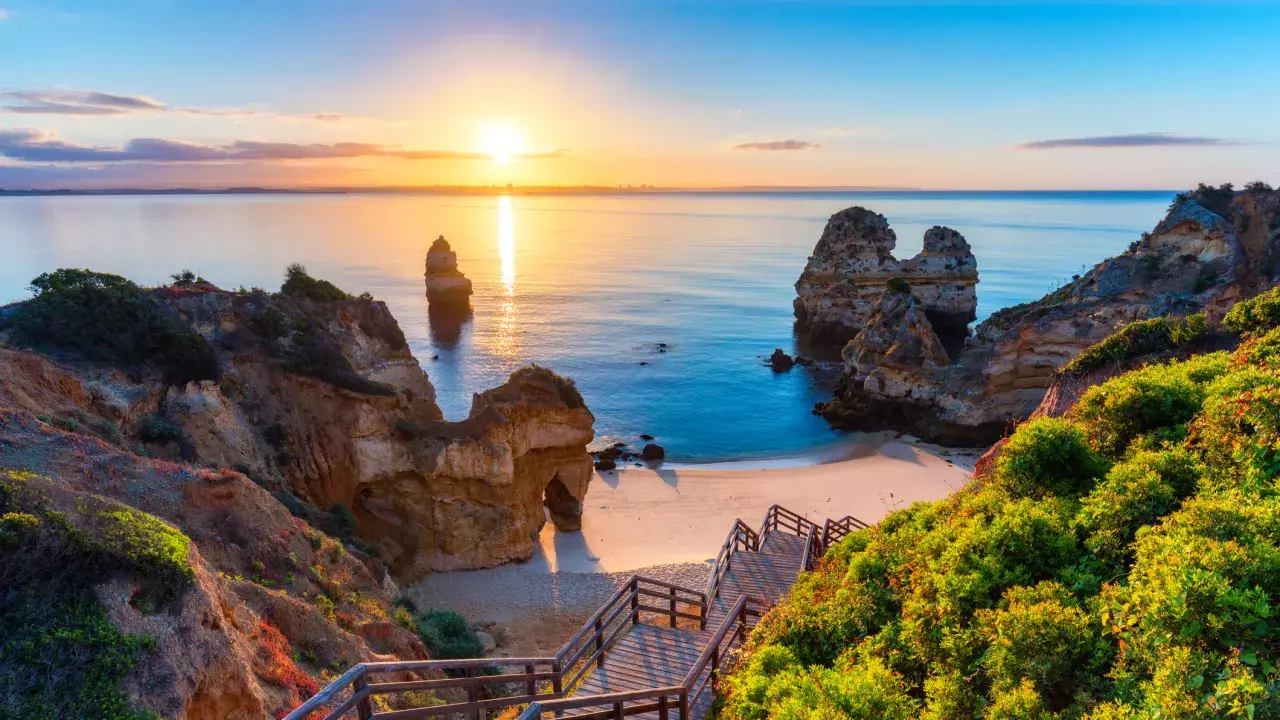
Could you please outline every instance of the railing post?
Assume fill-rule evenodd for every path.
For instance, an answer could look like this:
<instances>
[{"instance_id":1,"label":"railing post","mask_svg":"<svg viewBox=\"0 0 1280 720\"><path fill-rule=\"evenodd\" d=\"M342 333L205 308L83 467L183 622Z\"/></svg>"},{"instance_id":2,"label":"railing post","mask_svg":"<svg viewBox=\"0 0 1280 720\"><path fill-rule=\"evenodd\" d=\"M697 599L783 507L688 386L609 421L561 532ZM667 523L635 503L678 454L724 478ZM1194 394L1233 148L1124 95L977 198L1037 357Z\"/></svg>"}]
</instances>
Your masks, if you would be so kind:
<instances>
[{"instance_id":1,"label":"railing post","mask_svg":"<svg viewBox=\"0 0 1280 720\"><path fill-rule=\"evenodd\" d=\"M557 658L553 665L553 672L552 685L554 694L558 697L562 695L564 690L563 685L563 670L561 666L561 661Z\"/></svg>"},{"instance_id":2,"label":"railing post","mask_svg":"<svg viewBox=\"0 0 1280 720\"><path fill-rule=\"evenodd\" d=\"M602 650L603 650L602 617L597 617L594 624L594 635L595 633L594 643L597 656L597 666L602 668L604 660Z\"/></svg>"},{"instance_id":3,"label":"railing post","mask_svg":"<svg viewBox=\"0 0 1280 720\"><path fill-rule=\"evenodd\" d=\"M718 644L714 649L711 657L709 681L713 692L717 689L717 676L719 669L720 649Z\"/></svg>"},{"instance_id":4,"label":"railing post","mask_svg":"<svg viewBox=\"0 0 1280 720\"><path fill-rule=\"evenodd\" d=\"M617 720L621 720L625 717L623 708L624 702L615 702L613 705L614 716Z\"/></svg>"},{"instance_id":5,"label":"railing post","mask_svg":"<svg viewBox=\"0 0 1280 720\"><path fill-rule=\"evenodd\" d=\"M630 605L631 609L631 622L634 626L639 624L639 603L638 580L633 579L630 585L631 591Z\"/></svg>"},{"instance_id":6,"label":"railing post","mask_svg":"<svg viewBox=\"0 0 1280 720\"><path fill-rule=\"evenodd\" d=\"M372 707L368 697L359 701L356 706L357 714L359 720L369 720L372 716ZM363 675L357 678L352 687L352 693L358 693L364 689L367 685L367 681Z\"/></svg>"},{"instance_id":7,"label":"railing post","mask_svg":"<svg viewBox=\"0 0 1280 720\"><path fill-rule=\"evenodd\" d=\"M669 720L668 707L668 699L665 694L658 699L658 714L659 720Z\"/></svg>"},{"instance_id":8,"label":"railing post","mask_svg":"<svg viewBox=\"0 0 1280 720\"><path fill-rule=\"evenodd\" d=\"M690 720L689 711L689 705L688 690L686 689L681 692L679 699L680 720Z\"/></svg>"},{"instance_id":9,"label":"railing post","mask_svg":"<svg viewBox=\"0 0 1280 720\"><path fill-rule=\"evenodd\" d=\"M670 599L670 627L674 628L677 627L677 618L676 614L677 610L676 589L673 587L669 589Z\"/></svg>"},{"instance_id":10,"label":"railing post","mask_svg":"<svg viewBox=\"0 0 1280 720\"><path fill-rule=\"evenodd\" d=\"M474 704L478 702L478 687L475 681L477 675L477 671L475 667L468 667L465 672L465 676L469 681L467 689L468 703ZM471 711L471 715L474 720L484 720L484 711L479 708L475 708Z\"/></svg>"},{"instance_id":11,"label":"railing post","mask_svg":"<svg viewBox=\"0 0 1280 720\"><path fill-rule=\"evenodd\" d=\"M536 682L534 678L535 670L535 665L529 664L524 667L528 676L526 683L527 694L530 696L535 696L537 692Z\"/></svg>"}]
</instances>

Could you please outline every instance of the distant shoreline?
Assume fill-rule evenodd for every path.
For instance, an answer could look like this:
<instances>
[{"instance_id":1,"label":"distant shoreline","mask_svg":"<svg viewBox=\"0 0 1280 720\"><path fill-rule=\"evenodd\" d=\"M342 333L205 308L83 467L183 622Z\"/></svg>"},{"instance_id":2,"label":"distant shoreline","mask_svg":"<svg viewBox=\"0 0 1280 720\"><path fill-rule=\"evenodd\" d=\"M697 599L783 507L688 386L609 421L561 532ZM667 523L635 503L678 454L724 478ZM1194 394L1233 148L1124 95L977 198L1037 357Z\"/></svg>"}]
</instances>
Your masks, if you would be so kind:
<instances>
[{"instance_id":1,"label":"distant shoreline","mask_svg":"<svg viewBox=\"0 0 1280 720\"><path fill-rule=\"evenodd\" d=\"M89 196L248 195L358 195L396 194L449 195L690 195L792 194L803 195L825 194L835 196L853 194L963 196L1018 196L1023 197L1073 195L1125 195L1142 196L1172 194L1174 190L1150 189L1090 190L939 190L903 187L853 186L756 186L688 188L643 186L610 187L606 186L400 186L376 187L337 187L293 188L253 187L203 188L5 189L0 187L0 197Z\"/></svg>"}]
</instances>

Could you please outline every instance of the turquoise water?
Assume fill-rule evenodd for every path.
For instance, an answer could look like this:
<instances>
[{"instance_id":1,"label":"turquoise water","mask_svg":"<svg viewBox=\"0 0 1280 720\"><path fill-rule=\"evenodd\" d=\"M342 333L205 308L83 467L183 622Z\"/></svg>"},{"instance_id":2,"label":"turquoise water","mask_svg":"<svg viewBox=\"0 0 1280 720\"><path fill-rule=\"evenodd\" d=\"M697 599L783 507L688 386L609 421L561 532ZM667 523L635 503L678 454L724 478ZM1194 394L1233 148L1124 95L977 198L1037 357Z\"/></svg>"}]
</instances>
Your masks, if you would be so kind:
<instances>
[{"instance_id":1,"label":"turquoise water","mask_svg":"<svg viewBox=\"0 0 1280 720\"><path fill-rule=\"evenodd\" d=\"M935 223L959 229L973 246L979 268L979 320L1001 307L1035 299L1105 257L1117 254L1162 217L1173 193L861 193L819 192L490 197L416 194L0 197L0 303L24 298L31 277L56 267L89 267L153 285L185 267L222 286L278 288L285 265L295 261L353 293L367 291L388 303L433 383L446 417L464 418L474 392L500 384L515 367L535 361L575 378L595 416L598 438L631 441L640 433L654 434L672 459L689 462L786 456L837 443L841 437L809 412L815 402L827 399L836 375L834 366L775 375L761 361L776 347L797 352L792 326L793 285L830 214L857 203L886 215L899 236L899 258L919 252L923 232ZM439 233L448 237L474 286L473 317L458 327L431 326L421 278L426 248Z\"/></svg>"}]
</instances>

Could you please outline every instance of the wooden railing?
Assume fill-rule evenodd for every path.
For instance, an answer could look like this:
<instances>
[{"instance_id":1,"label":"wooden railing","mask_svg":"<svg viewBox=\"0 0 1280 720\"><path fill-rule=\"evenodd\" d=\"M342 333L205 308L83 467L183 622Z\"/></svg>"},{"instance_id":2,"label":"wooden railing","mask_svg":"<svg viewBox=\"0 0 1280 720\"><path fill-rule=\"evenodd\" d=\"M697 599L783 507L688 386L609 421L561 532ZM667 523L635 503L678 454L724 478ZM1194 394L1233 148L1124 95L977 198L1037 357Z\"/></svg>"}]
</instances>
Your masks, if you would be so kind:
<instances>
[{"instance_id":1,"label":"wooden railing","mask_svg":"<svg viewBox=\"0 0 1280 720\"><path fill-rule=\"evenodd\" d=\"M566 711L594 708L591 712L572 714L573 720L606 720L656 712L660 720L671 720L672 710L680 720L690 720L690 709L696 707L706 693L716 691L720 677L732 667L736 652L745 641L749 630L748 617L760 615L762 611L757 601L744 595L739 597L685 676L681 684L650 689L609 693L579 698L539 700L530 703L517 720L540 720L544 714L553 713L558 716Z\"/></svg>"},{"instance_id":2,"label":"wooden railing","mask_svg":"<svg viewBox=\"0 0 1280 720\"><path fill-rule=\"evenodd\" d=\"M733 554L744 551L758 551L760 547L761 536L740 519L736 519L713 564L704 595L708 603L713 603L719 595L719 587L724 576L731 568ZM706 629L706 618L704 617L701 627Z\"/></svg>"},{"instance_id":3,"label":"wooden railing","mask_svg":"<svg viewBox=\"0 0 1280 720\"><path fill-rule=\"evenodd\" d=\"M869 527L866 523L852 516L847 516L839 520L827 520L823 527L821 542L825 549L838 542L851 533Z\"/></svg>"},{"instance_id":4,"label":"wooden railing","mask_svg":"<svg viewBox=\"0 0 1280 720\"><path fill-rule=\"evenodd\" d=\"M783 532L803 537L812 529L821 529L815 523L793 511L781 507L775 504L767 510L760 534L762 538L772 532Z\"/></svg>"},{"instance_id":5,"label":"wooden railing","mask_svg":"<svg viewBox=\"0 0 1280 720\"><path fill-rule=\"evenodd\" d=\"M559 682L560 673L555 658L479 658L464 660L443 660L363 663L355 666L285 717L285 720L299 720L315 716L328 720L335 720L354 710L361 720L405 720L458 713L477 720L483 720L488 709L560 697ZM412 691L455 691L459 697L465 693L466 701L442 703L438 705L375 713L373 700L376 696L403 693ZM429 673L438 677L388 682L374 681L377 676L394 673L399 675ZM517 672L489 674L484 671L511 667L518 668Z\"/></svg>"},{"instance_id":6,"label":"wooden railing","mask_svg":"<svg viewBox=\"0 0 1280 720\"><path fill-rule=\"evenodd\" d=\"M596 707L609 707L577 718L606 718L656 711L663 720L672 709L684 720L691 702L697 703L709 687L713 691L730 651L745 641L749 617L760 616L759 603L742 595L728 612L683 685L581 698L565 698L592 669L603 665L606 651L633 625L666 623L675 628L684 619L706 630L710 608L720 594L720 584L738 552L759 551L768 534L778 532L806 538L801 570L813 570L830 544L867 525L851 516L819 526L795 512L774 505L767 510L759 532L736 520L717 556L705 593L642 576L633 576L577 631L553 657L415 661L358 664L286 716L284 720L338 720L354 710L359 720L408 720L454 714L475 720L485 720L489 710L528 703L523 719L536 718L541 713ZM415 691L429 691L446 696L441 705L375 712L375 698ZM374 681L389 674L399 674L398 680Z\"/></svg>"},{"instance_id":7,"label":"wooden railing","mask_svg":"<svg viewBox=\"0 0 1280 720\"><path fill-rule=\"evenodd\" d=\"M559 698L569 691L595 666L603 665L605 652L632 624L664 622L675 628L683 618L704 628L709 605L703 593L642 576L633 576L571 637L553 658L490 658L359 664L286 716L284 720L302 720L337 703L327 714L317 716L326 720L338 720L354 709L359 720L406 720L458 713L479 720L483 720L489 709ZM466 694L466 701L387 712L374 712L372 697L413 691L453 692L458 695ZM424 672L450 676L409 681L370 683L370 677L375 674Z\"/></svg>"},{"instance_id":8,"label":"wooden railing","mask_svg":"<svg viewBox=\"0 0 1280 720\"><path fill-rule=\"evenodd\" d=\"M605 651L627 630L627 626L637 624L643 619L666 618L671 627L676 627L680 619L695 621L701 627L705 625L708 608L706 596L702 593L661 581L634 575L569 639L555 657L557 666L564 674L562 685L557 692L573 688L592 667L603 665ZM655 600L661 602L661 606L653 604Z\"/></svg>"}]
</instances>

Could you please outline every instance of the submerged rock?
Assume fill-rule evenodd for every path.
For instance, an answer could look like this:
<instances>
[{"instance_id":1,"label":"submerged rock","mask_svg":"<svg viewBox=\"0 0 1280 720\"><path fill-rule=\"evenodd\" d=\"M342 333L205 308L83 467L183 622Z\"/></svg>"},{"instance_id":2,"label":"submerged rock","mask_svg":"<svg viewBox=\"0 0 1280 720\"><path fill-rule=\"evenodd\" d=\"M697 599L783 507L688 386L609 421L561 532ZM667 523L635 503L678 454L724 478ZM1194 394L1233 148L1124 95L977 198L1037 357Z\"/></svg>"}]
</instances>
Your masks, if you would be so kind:
<instances>
[{"instance_id":1,"label":"submerged rock","mask_svg":"<svg viewBox=\"0 0 1280 720\"><path fill-rule=\"evenodd\" d=\"M775 372L783 372L789 370L795 365L795 361L780 348L774 351L770 357L768 363Z\"/></svg>"},{"instance_id":2,"label":"submerged rock","mask_svg":"<svg viewBox=\"0 0 1280 720\"><path fill-rule=\"evenodd\" d=\"M641 453L641 458L646 461L658 461L665 458L665 452L664 448L656 444L650 443L644 446Z\"/></svg>"}]
</instances>

